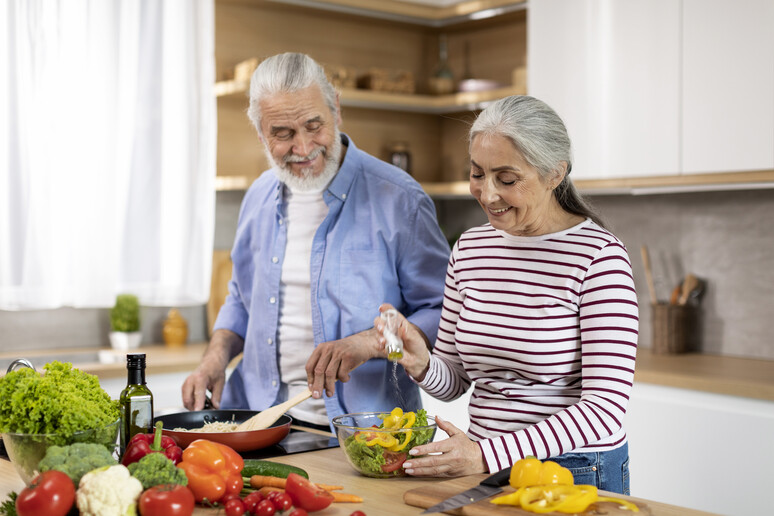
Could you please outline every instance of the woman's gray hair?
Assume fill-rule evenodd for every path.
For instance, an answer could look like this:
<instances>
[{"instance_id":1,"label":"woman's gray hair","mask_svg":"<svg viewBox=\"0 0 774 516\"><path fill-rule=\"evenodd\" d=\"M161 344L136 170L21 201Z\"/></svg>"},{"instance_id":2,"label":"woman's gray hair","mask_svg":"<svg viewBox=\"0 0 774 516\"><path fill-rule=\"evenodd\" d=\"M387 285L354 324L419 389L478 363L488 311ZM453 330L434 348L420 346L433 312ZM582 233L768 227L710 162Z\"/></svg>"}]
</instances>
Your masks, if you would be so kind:
<instances>
[{"instance_id":1,"label":"woman's gray hair","mask_svg":"<svg viewBox=\"0 0 774 516\"><path fill-rule=\"evenodd\" d=\"M567 162L567 169L562 181L554 190L554 195L562 208L568 212L590 218L604 228L602 220L581 196L568 176L572 168L572 157L571 142L565 124L554 110L542 101L530 96L511 96L499 100L488 106L478 115L469 132L469 143L478 135L499 135L509 139L523 156L529 165L535 167L543 179L547 179L559 168L562 161Z\"/></svg>"},{"instance_id":2,"label":"woman's gray hair","mask_svg":"<svg viewBox=\"0 0 774 516\"><path fill-rule=\"evenodd\" d=\"M308 55L299 53L284 53L267 58L261 62L252 75L249 94L250 100L247 115L260 135L261 108L260 103L263 98L279 93L288 93L297 91L316 84L320 89L326 103L335 117L337 109L337 98L335 89L328 80L322 67Z\"/></svg>"}]
</instances>

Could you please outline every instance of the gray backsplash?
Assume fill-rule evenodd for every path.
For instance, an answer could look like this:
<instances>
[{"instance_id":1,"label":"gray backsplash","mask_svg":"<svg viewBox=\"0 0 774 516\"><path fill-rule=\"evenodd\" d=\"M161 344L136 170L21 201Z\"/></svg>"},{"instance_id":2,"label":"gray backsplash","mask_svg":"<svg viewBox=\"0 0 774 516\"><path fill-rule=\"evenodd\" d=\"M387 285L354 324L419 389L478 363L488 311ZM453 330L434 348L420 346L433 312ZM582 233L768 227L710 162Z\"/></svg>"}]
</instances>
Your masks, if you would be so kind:
<instances>
[{"instance_id":1,"label":"gray backsplash","mask_svg":"<svg viewBox=\"0 0 774 516\"><path fill-rule=\"evenodd\" d=\"M640 305L640 345L649 348L651 341L649 300L640 255L640 245L649 246L656 289L661 300L666 300L672 289L688 271L706 280L707 288L701 303L701 351L713 354L757 358L774 359L774 345L769 324L774 312L770 307L774 289L774 190L754 190L633 196L629 195L604 195L589 198L613 231L626 244L632 261ZM0 311L0 351L11 351L35 348L94 347L108 346L108 309L62 309L23 312ZM469 227L483 223L486 219L481 209L473 199L437 199L439 222L450 239ZM219 192L217 196L215 249L227 249L231 246L243 192ZM143 343L161 343L161 329L168 307L143 307ZM189 342L206 340L206 310L204 306L182 307L183 316L189 321Z\"/></svg>"}]
</instances>

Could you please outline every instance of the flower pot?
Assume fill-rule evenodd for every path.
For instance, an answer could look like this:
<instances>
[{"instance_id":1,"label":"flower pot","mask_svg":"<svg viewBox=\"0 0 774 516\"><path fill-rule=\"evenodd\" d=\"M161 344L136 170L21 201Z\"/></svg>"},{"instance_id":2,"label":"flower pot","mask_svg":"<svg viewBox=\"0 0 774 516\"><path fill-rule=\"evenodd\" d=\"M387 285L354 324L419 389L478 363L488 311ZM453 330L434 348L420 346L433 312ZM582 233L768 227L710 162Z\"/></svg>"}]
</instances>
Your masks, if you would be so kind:
<instances>
[{"instance_id":1,"label":"flower pot","mask_svg":"<svg viewBox=\"0 0 774 516\"><path fill-rule=\"evenodd\" d=\"M114 349L125 350L138 348L141 342L142 338L141 332L114 332L109 332L109 337L111 345Z\"/></svg>"}]
</instances>

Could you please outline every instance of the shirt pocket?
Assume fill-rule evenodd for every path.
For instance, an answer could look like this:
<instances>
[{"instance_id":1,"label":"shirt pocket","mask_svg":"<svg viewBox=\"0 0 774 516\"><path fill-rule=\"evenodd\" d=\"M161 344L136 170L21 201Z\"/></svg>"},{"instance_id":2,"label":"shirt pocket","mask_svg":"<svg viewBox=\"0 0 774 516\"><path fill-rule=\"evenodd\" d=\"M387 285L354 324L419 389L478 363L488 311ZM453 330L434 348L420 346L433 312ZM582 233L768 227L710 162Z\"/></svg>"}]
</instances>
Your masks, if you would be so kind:
<instances>
[{"instance_id":1,"label":"shirt pocket","mask_svg":"<svg viewBox=\"0 0 774 516\"><path fill-rule=\"evenodd\" d=\"M367 323L367 327L371 327L374 319L378 314L378 307L385 302L393 302L389 294L397 284L394 271L394 267L387 259L387 252L383 249L355 250L343 250L340 265L341 297L340 301L344 318L353 321L361 321L353 326L360 327Z\"/></svg>"}]
</instances>

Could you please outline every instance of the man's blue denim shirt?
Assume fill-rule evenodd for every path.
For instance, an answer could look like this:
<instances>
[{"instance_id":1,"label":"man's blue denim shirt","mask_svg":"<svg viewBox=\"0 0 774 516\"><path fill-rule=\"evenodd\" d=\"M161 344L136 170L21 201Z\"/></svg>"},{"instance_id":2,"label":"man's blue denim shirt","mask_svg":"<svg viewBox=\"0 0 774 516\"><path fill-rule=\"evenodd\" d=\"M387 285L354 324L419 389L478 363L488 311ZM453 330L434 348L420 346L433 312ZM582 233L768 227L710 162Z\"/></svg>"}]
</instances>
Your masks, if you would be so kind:
<instances>
[{"instance_id":1,"label":"man's blue denim shirt","mask_svg":"<svg viewBox=\"0 0 774 516\"><path fill-rule=\"evenodd\" d=\"M372 328L380 303L391 303L434 342L440 317L446 270L450 249L437 223L434 204L417 182L404 172L359 150L346 135L342 134L342 142L348 146L343 164L323 195L330 211L314 235L311 258L311 279L312 315L315 344L339 339ZM232 254L233 272L226 301L219 313L214 328L231 330L245 339L243 358L227 382L221 403L224 408L247 408L261 410L285 400L279 399L280 376L276 343L278 331L280 278L286 243L284 186L271 170L262 174L249 188L242 203ZM411 411L421 407L418 388L401 367L397 366L397 387L393 378L393 364L385 359L372 359L353 371L347 383L337 382L334 397L324 399L329 418L345 413L367 411L388 411L397 406Z\"/></svg>"}]
</instances>

